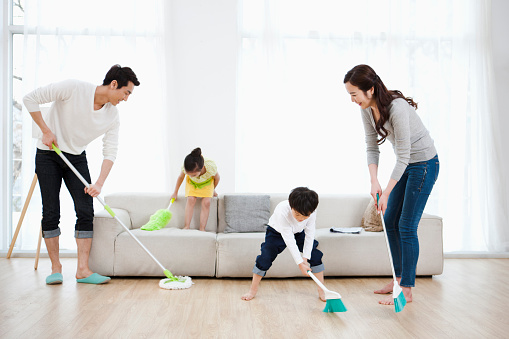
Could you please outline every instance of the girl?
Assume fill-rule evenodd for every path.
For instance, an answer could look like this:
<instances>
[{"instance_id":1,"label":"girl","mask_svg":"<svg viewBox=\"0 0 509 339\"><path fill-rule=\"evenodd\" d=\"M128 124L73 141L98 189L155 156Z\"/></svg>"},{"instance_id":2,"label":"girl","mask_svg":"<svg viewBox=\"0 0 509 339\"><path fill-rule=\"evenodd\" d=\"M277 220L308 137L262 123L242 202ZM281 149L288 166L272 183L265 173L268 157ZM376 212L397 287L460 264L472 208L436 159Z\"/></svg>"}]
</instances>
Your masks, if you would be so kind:
<instances>
[{"instance_id":1,"label":"girl","mask_svg":"<svg viewBox=\"0 0 509 339\"><path fill-rule=\"evenodd\" d=\"M186 180L185 196L187 197L187 202L185 210L185 222L184 229L190 229L190 224L193 214L197 196L203 198L202 202L200 218L200 231L205 231L206 226L209 214L211 197L217 196L215 189L219 183L220 177L215 162L209 159L205 159L202 155L200 148L196 148L185 158L181 173L178 177L174 192L171 197L177 199L178 191L185 178Z\"/></svg>"},{"instance_id":2,"label":"girl","mask_svg":"<svg viewBox=\"0 0 509 339\"><path fill-rule=\"evenodd\" d=\"M345 75L344 82L347 91L351 96L351 100L360 106L366 137L368 166L371 180L371 194L376 204L376 194L381 195L376 209L383 212L397 279L408 303L412 301L411 288L415 286L415 275L419 252L417 228L427 201L439 173L439 162L434 143L427 130L416 113L417 103L397 90L389 91L372 68L366 65L357 65ZM392 143L397 160L389 182L383 192L377 178L379 154L379 146L387 139ZM385 294L392 292L393 281L374 293ZM378 302L387 305L393 304L393 296Z\"/></svg>"}]
</instances>

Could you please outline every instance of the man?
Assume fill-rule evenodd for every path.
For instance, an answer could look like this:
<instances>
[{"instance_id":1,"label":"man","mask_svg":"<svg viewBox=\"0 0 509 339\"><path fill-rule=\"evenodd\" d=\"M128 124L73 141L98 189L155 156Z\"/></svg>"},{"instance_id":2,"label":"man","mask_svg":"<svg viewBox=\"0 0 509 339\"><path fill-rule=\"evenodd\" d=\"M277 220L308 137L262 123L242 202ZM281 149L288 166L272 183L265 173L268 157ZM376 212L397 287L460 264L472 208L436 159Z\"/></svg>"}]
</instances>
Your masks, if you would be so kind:
<instances>
[{"instance_id":1,"label":"man","mask_svg":"<svg viewBox=\"0 0 509 339\"><path fill-rule=\"evenodd\" d=\"M108 71L101 86L77 80L66 80L39 88L26 95L23 100L27 109L42 132L42 137L37 141L36 170L42 197L43 215L41 223L43 235L52 266L52 274L46 278L46 284L59 284L63 282L62 267L59 259L60 211L59 193L63 179L73 199L77 218L75 229L75 235L78 252L78 260L76 276L77 282L99 284L110 282L110 278L94 273L89 269L88 262L93 236L93 197L98 196L115 160L118 147L119 115L116 106L122 101L126 101L133 91L134 87L140 84L132 68L115 65ZM88 189L83 184L57 154L52 149L52 143L59 148L87 181L91 182L85 150L86 146L92 141L103 134L103 160L99 177ZM52 102L46 118L42 116L39 105Z\"/></svg>"}]
</instances>

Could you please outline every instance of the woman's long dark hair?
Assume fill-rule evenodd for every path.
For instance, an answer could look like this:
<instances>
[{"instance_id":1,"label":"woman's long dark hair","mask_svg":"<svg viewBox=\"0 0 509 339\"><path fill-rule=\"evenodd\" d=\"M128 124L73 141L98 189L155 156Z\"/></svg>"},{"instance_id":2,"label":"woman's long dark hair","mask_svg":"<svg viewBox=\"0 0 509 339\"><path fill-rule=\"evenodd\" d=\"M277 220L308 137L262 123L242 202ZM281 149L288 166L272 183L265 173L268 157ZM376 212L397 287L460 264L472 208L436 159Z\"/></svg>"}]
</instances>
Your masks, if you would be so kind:
<instances>
[{"instance_id":1,"label":"woman's long dark hair","mask_svg":"<svg viewBox=\"0 0 509 339\"><path fill-rule=\"evenodd\" d=\"M392 101L397 98L403 98L412 106L417 110L418 104L410 97L405 97L399 90L388 90L380 78L370 66L362 64L354 67L345 75L344 81L345 85L348 81L352 85L357 87L365 93L373 87L374 91L373 95L375 99L377 107L380 113L380 117L376 124L375 128L377 132L381 137L378 141L379 145L384 143L388 135L388 131L383 127L385 123L389 118L389 106Z\"/></svg>"}]
</instances>

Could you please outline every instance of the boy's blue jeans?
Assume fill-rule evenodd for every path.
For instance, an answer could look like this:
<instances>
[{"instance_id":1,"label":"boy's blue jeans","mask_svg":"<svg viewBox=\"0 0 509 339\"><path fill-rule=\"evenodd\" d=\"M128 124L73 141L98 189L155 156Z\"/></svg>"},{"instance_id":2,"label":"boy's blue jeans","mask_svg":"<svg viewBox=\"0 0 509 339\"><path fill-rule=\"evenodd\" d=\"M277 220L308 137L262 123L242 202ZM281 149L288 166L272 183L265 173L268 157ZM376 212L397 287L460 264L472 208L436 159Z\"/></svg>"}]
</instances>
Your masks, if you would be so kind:
<instances>
[{"instance_id":1,"label":"boy's blue jeans","mask_svg":"<svg viewBox=\"0 0 509 339\"><path fill-rule=\"evenodd\" d=\"M392 255L396 277L401 277L400 286L409 287L415 287L416 266L419 254L419 244L417 234L417 228L427 201L437 178L439 173L439 160L437 155L428 161L409 164L406 169L403 175L392 191L389 197L387 207L384 216L385 225Z\"/></svg>"},{"instance_id":2,"label":"boy's blue jeans","mask_svg":"<svg viewBox=\"0 0 509 339\"><path fill-rule=\"evenodd\" d=\"M36 173L38 177L42 200L43 215L41 223L43 236L45 238L57 237L61 234L59 226L60 216L60 200L59 200L62 178L74 202L77 219L75 227L75 238L93 238L93 220L94 216L93 203L93 198L84 192L85 186L59 156L56 152L48 150L43 150L37 149L36 158ZM85 152L79 155L74 155L62 152L84 178L90 183L90 176Z\"/></svg>"},{"instance_id":3,"label":"boy's blue jeans","mask_svg":"<svg viewBox=\"0 0 509 339\"><path fill-rule=\"evenodd\" d=\"M264 277L267 271L271 266L276 257L287 247L280 233L268 225L266 232L265 241L261 246L261 254L257 256L255 265L252 272L263 277ZM321 260L323 255L321 251L317 249L318 241L314 239L313 248L311 253L311 257L308 261L312 272L317 273L324 271L324 266ZM305 232L304 231L295 234L295 239L298 247L301 252L303 251L305 236Z\"/></svg>"}]
</instances>

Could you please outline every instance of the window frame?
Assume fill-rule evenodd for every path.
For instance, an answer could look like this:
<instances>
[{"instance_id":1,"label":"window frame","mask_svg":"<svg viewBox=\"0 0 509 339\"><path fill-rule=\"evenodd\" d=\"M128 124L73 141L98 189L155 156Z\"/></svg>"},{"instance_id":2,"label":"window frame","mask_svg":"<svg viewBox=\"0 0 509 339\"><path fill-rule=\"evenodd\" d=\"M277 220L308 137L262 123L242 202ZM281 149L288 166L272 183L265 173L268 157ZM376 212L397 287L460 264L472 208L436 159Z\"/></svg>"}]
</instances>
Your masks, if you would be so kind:
<instances>
[{"instance_id":1,"label":"window frame","mask_svg":"<svg viewBox=\"0 0 509 339\"><path fill-rule=\"evenodd\" d=\"M2 252L7 249L11 242L13 233L12 226L12 187L13 163L12 146L13 138L12 125L13 121L12 117L13 111L12 105L13 91L13 42L15 34L24 34L24 25L13 25L13 5L12 1L4 1L0 9L0 13L2 25L2 50L0 58L1 63L0 74L1 82L3 90L0 96L0 101L2 109L2 127L0 133L2 140L2 158L0 170L1 177L0 181L2 189L1 192L2 197L0 207L0 222L5 226L0 228L0 249Z\"/></svg>"}]
</instances>

